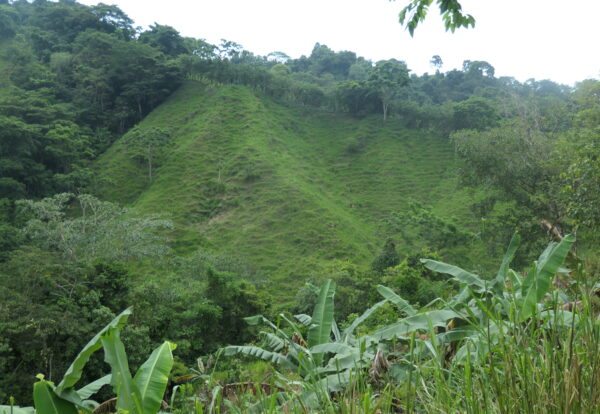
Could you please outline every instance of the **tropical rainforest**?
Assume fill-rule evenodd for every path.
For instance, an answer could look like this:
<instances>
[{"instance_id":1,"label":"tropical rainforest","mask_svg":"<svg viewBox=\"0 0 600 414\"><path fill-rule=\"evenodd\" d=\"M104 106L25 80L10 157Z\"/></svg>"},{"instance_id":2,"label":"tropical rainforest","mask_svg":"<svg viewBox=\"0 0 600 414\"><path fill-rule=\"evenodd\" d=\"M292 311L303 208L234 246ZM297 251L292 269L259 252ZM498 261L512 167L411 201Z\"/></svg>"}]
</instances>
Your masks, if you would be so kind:
<instances>
[{"instance_id":1,"label":"tropical rainforest","mask_svg":"<svg viewBox=\"0 0 600 414\"><path fill-rule=\"evenodd\" d=\"M420 412L568 413L600 411L600 262L597 236L600 224L600 80L586 79L571 87L544 80L497 77L492 63L466 60L460 70L443 71L442 56L431 57L431 73L414 75L401 58L376 62L317 43L308 57L292 58L279 50L262 57L227 39L218 44L181 36L175 28L158 23L141 30L118 6L86 6L71 0L0 1L0 413L158 413L316 412L347 413Z\"/></svg>"}]
</instances>

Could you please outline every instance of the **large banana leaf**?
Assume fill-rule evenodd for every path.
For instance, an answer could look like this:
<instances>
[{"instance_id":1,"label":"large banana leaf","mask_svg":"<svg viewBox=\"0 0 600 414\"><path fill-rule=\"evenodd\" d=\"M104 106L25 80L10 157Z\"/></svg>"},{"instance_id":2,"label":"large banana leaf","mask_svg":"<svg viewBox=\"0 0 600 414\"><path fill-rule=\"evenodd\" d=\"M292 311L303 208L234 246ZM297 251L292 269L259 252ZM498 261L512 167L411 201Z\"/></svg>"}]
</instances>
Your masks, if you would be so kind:
<instances>
[{"instance_id":1,"label":"large banana leaf","mask_svg":"<svg viewBox=\"0 0 600 414\"><path fill-rule=\"evenodd\" d=\"M350 383L352 376L352 370L347 370L340 373L333 374L323 378L317 382L318 386L324 387L331 392L335 392L339 391L343 388Z\"/></svg>"},{"instance_id":2,"label":"large banana leaf","mask_svg":"<svg viewBox=\"0 0 600 414\"><path fill-rule=\"evenodd\" d=\"M330 278L322 284L320 291L312 316L312 323L307 336L309 348L329 341L334 318L334 305L335 283Z\"/></svg>"},{"instance_id":3,"label":"large banana leaf","mask_svg":"<svg viewBox=\"0 0 600 414\"><path fill-rule=\"evenodd\" d=\"M96 393L105 385L110 384L111 380L111 374L108 374L78 390L77 389L77 393L82 400L88 399L89 398Z\"/></svg>"},{"instance_id":4,"label":"large banana leaf","mask_svg":"<svg viewBox=\"0 0 600 414\"><path fill-rule=\"evenodd\" d=\"M111 367L112 374L111 383L113 390L117 397L117 410L123 410L130 414L154 414L142 412L140 393L131 376L129 369L127 358L123 344L120 338L119 330L111 327L101 338L104 349L105 356L105 360Z\"/></svg>"},{"instance_id":5,"label":"large banana leaf","mask_svg":"<svg viewBox=\"0 0 600 414\"><path fill-rule=\"evenodd\" d=\"M358 348L352 346L341 342L329 342L331 343L320 344L313 347L309 350L313 353L327 353L342 354L355 352L359 352Z\"/></svg>"},{"instance_id":6,"label":"large banana leaf","mask_svg":"<svg viewBox=\"0 0 600 414\"><path fill-rule=\"evenodd\" d=\"M508 276L514 289L520 289L522 285L522 281L523 282L521 277L518 273L511 269L509 269L507 273Z\"/></svg>"},{"instance_id":7,"label":"large banana leaf","mask_svg":"<svg viewBox=\"0 0 600 414\"><path fill-rule=\"evenodd\" d=\"M548 328L553 328L558 327L569 328L575 324L579 324L579 317L577 314L570 311L558 309L559 310L554 309L550 310L547 310L540 312L540 320L544 321L544 326Z\"/></svg>"},{"instance_id":8,"label":"large banana leaf","mask_svg":"<svg viewBox=\"0 0 600 414\"><path fill-rule=\"evenodd\" d=\"M259 324L260 323L268 322L268 320L262 315L254 315L256 316L247 317L243 318L248 324L254 326Z\"/></svg>"},{"instance_id":9,"label":"large banana leaf","mask_svg":"<svg viewBox=\"0 0 600 414\"><path fill-rule=\"evenodd\" d=\"M398 295L390 289L382 285L378 285L377 288L378 293L383 296L387 300L388 300L397 306L398 308L409 316L416 314L416 310L405 300Z\"/></svg>"},{"instance_id":10,"label":"large banana leaf","mask_svg":"<svg viewBox=\"0 0 600 414\"><path fill-rule=\"evenodd\" d=\"M342 341L347 343L356 328L374 312L386 303L387 303L387 300L384 300L377 303L367 310L361 315L353 321L351 325L344 330L342 334Z\"/></svg>"},{"instance_id":11,"label":"large banana leaf","mask_svg":"<svg viewBox=\"0 0 600 414\"><path fill-rule=\"evenodd\" d=\"M84 348L80 352L67 370L62 380L55 389L55 393L62 398L79 405L83 402L80 397L74 390L74 387L81 377L84 367L93 353L100 349L103 346L101 340L104 334L110 329L119 329L123 327L132 311L130 307L115 318L92 338Z\"/></svg>"},{"instance_id":12,"label":"large banana leaf","mask_svg":"<svg viewBox=\"0 0 600 414\"><path fill-rule=\"evenodd\" d=\"M214 407L219 405L218 403L220 400L222 396L222 392L223 388L221 386L217 385L217 386L213 388L211 402L209 407L208 414L212 414L216 412Z\"/></svg>"},{"instance_id":13,"label":"large banana leaf","mask_svg":"<svg viewBox=\"0 0 600 414\"><path fill-rule=\"evenodd\" d=\"M74 404L59 397L55 392L54 386L49 381L41 380L34 384L34 390L33 394L36 411L37 414L78 414L77 408Z\"/></svg>"},{"instance_id":14,"label":"large banana leaf","mask_svg":"<svg viewBox=\"0 0 600 414\"><path fill-rule=\"evenodd\" d=\"M341 372L350 369L354 369L359 368L365 364L365 361L371 361L374 356L371 352L366 351L362 353L359 347L354 347L341 343L328 343L315 346L311 351L315 353L324 353L326 352L336 354L328 360L327 366L317 369L318 373Z\"/></svg>"},{"instance_id":15,"label":"large banana leaf","mask_svg":"<svg viewBox=\"0 0 600 414\"><path fill-rule=\"evenodd\" d=\"M310 326L310 325L312 321L312 317L308 315L304 314L298 314L293 316L301 323L306 326Z\"/></svg>"},{"instance_id":16,"label":"large banana leaf","mask_svg":"<svg viewBox=\"0 0 600 414\"><path fill-rule=\"evenodd\" d=\"M250 325L255 326L261 323L263 323L269 326L270 327L282 338L287 337L287 334L285 332L278 328L279 327L262 315L254 315L256 316L249 317L245 317L244 320Z\"/></svg>"},{"instance_id":17,"label":"large banana leaf","mask_svg":"<svg viewBox=\"0 0 600 414\"><path fill-rule=\"evenodd\" d=\"M454 357L454 361L461 363L468 361L473 364L478 364L484 361L486 356L489 354L489 340L483 336L477 336L467 340L457 351ZM493 336L492 341L495 345L497 338Z\"/></svg>"},{"instance_id":18,"label":"large banana leaf","mask_svg":"<svg viewBox=\"0 0 600 414\"><path fill-rule=\"evenodd\" d=\"M35 414L35 410L33 407L29 407L9 406L2 405L1 407L0 405L0 414Z\"/></svg>"},{"instance_id":19,"label":"large banana leaf","mask_svg":"<svg viewBox=\"0 0 600 414\"><path fill-rule=\"evenodd\" d=\"M521 236L516 232L512 237L506 252L504 256L496 278L496 287L501 290L504 286L503 285L508 273L510 264L514 258L516 252L520 244Z\"/></svg>"},{"instance_id":20,"label":"large banana leaf","mask_svg":"<svg viewBox=\"0 0 600 414\"><path fill-rule=\"evenodd\" d=\"M435 272L449 274L460 283L467 284L474 290L478 292L483 292L486 288L486 282L476 275L456 266L451 265L429 259L421 259L421 262L429 269Z\"/></svg>"},{"instance_id":21,"label":"large banana leaf","mask_svg":"<svg viewBox=\"0 0 600 414\"><path fill-rule=\"evenodd\" d=\"M332 331L333 337L335 342L340 342L341 340L341 334L339 328L334 318L333 320L332 327Z\"/></svg>"},{"instance_id":22,"label":"large banana leaf","mask_svg":"<svg viewBox=\"0 0 600 414\"><path fill-rule=\"evenodd\" d=\"M166 341L154 350L150 356L139 369L134 378L134 382L141 398L142 413L154 414L160 409L161 405L168 381L168 377L173 365L173 359L172 350L175 349L175 345Z\"/></svg>"},{"instance_id":23,"label":"large banana leaf","mask_svg":"<svg viewBox=\"0 0 600 414\"><path fill-rule=\"evenodd\" d=\"M403 337L416 330L428 330L432 327L442 327L446 326L448 321L455 318L463 318L462 315L454 311L445 309L443 310L434 310L404 318L396 323L389 325L378 330L370 336L375 340L384 340L391 339L395 337Z\"/></svg>"},{"instance_id":24,"label":"large banana leaf","mask_svg":"<svg viewBox=\"0 0 600 414\"><path fill-rule=\"evenodd\" d=\"M523 299L520 308L519 317L519 321L523 322L532 315L533 311L548 291L555 275L562 265L571 247L576 240L573 236L567 235L558 243L551 243L545 251L540 256L523 282L521 289Z\"/></svg>"},{"instance_id":25,"label":"large banana leaf","mask_svg":"<svg viewBox=\"0 0 600 414\"><path fill-rule=\"evenodd\" d=\"M465 286L460 292L452 297L447 303L447 307L454 309L467 305L472 296L472 293L469 286Z\"/></svg>"},{"instance_id":26,"label":"large banana leaf","mask_svg":"<svg viewBox=\"0 0 600 414\"><path fill-rule=\"evenodd\" d=\"M477 337L486 333L479 327L475 327L471 325L466 325L458 328L454 328L446 332L441 333L437 335L437 339L439 343L449 343L464 340L464 339Z\"/></svg>"},{"instance_id":27,"label":"large banana leaf","mask_svg":"<svg viewBox=\"0 0 600 414\"><path fill-rule=\"evenodd\" d=\"M268 332L261 332L261 335L264 336L266 342L266 346L270 349L275 352L279 352L284 349L289 342L289 338L282 338L272 333Z\"/></svg>"},{"instance_id":28,"label":"large banana leaf","mask_svg":"<svg viewBox=\"0 0 600 414\"><path fill-rule=\"evenodd\" d=\"M257 357L266 361L269 361L287 368L294 369L298 368L284 355L276 352L272 352L259 347L253 346L228 346L224 348L224 355L229 356L237 354L242 354Z\"/></svg>"},{"instance_id":29,"label":"large banana leaf","mask_svg":"<svg viewBox=\"0 0 600 414\"><path fill-rule=\"evenodd\" d=\"M467 361L467 355L472 363L479 363L486 357L489 350L489 343L496 344L501 331L499 325L493 321L489 320L487 326L479 325L469 325L455 328L436 336L440 343L444 342L448 343L450 342L463 341L453 360L460 363Z\"/></svg>"},{"instance_id":30,"label":"large banana leaf","mask_svg":"<svg viewBox=\"0 0 600 414\"><path fill-rule=\"evenodd\" d=\"M291 328L295 331L293 332L299 332L299 327L283 313L280 313L279 315L279 319L280 318L286 322L289 326Z\"/></svg>"}]
</instances>

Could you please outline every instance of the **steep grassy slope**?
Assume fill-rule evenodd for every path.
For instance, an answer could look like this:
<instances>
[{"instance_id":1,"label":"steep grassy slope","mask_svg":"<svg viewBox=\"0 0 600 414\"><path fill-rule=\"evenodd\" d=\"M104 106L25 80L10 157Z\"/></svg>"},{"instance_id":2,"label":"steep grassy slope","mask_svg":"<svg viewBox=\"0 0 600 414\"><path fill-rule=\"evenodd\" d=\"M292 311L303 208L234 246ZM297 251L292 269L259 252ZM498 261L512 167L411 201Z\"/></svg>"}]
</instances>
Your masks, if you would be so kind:
<instances>
[{"instance_id":1,"label":"steep grassy slope","mask_svg":"<svg viewBox=\"0 0 600 414\"><path fill-rule=\"evenodd\" d=\"M214 86L193 82L185 85L143 121L140 127L158 126L172 128L172 145L163 151L153 182L148 182L143 161L132 159L122 141L117 142L98 162L100 196L134 206L138 212L167 214L179 225L173 236L176 247L182 252L204 247L235 255L250 263L274 281L273 289L287 288L283 296L290 297L303 280L312 275L318 276L335 259L368 264L380 250L387 236L394 236L401 251L408 252L420 243L410 243L389 227L389 217L405 211L411 199L429 205L433 214L465 228L475 221L468 208L479 196L457 189L455 173L458 163L448 142L441 138L421 131L407 130L392 120L384 124L379 116L360 120L298 107L286 107L241 86Z\"/></svg>"}]
</instances>

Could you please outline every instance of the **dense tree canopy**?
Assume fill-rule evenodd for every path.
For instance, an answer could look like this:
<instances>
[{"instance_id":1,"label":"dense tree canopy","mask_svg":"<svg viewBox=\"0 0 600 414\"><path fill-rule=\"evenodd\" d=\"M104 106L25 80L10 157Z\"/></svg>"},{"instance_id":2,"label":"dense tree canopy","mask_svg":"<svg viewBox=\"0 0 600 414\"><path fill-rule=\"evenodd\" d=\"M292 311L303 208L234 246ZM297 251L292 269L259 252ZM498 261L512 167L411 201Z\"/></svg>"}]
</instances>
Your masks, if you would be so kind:
<instances>
[{"instance_id":1,"label":"dense tree canopy","mask_svg":"<svg viewBox=\"0 0 600 414\"><path fill-rule=\"evenodd\" d=\"M184 82L203 82L209 95L222 84L243 85L256 101L252 111L269 111L274 103L290 106L302 113L332 116L341 123L364 117L370 126L381 124L390 140L404 140L404 135L431 136L442 146L449 140L457 156L435 179L456 182L454 169L460 168L458 185L483 188L486 194L464 206L482 227L461 229L426 206L408 199L403 211L384 211L378 221L377 233L387 239L380 254L364 260L365 267L332 261L328 273L349 288L340 287L337 309L346 318L376 296L371 287L384 280L417 304L425 305L452 287L418 262L419 254L434 256L448 246L469 249L474 240L482 240L491 252L520 227L526 257L544 241L542 219L554 229L579 230L583 240L594 240L600 228L600 148L600 81L586 80L572 88L546 80L521 82L497 75L488 61L465 61L460 69L442 72L443 62L438 54L430 59L435 74L413 75L400 56L377 62L317 43L309 55L293 59L281 51L259 57L238 43L224 39L214 46L202 39L184 38L174 28L156 23L142 32L120 8L103 4L89 7L70 1L0 1L0 280L0 401L12 394L27 402L31 376L44 371L50 380L59 375L96 328L133 302L137 305L134 318L123 334L134 364L139 364L155 343L167 337L178 343L180 359L187 364L227 343L239 343L254 338L241 317L270 311L268 297L249 281L255 276L236 259L207 251L174 250L172 222L156 216L143 215L89 195L98 164L93 162L120 137L129 154L144 162L149 184L162 173L157 168L178 129L159 126L135 126ZM368 146L372 133L366 126L349 139L335 168L343 168L377 152ZM448 29L473 26L474 18L463 13L457 0L436 0ZM412 0L399 16L412 35L434 0ZM221 166L211 182L199 216L202 221L220 209ZM298 295L297 308L303 312L313 309L318 289L308 284ZM393 240L419 239L418 250L400 254ZM250 185L257 173L250 170L238 186ZM101 361L92 361L90 379L100 373ZM282 120L285 129L301 129ZM227 117L216 117L219 128ZM390 173L370 170L371 175Z\"/></svg>"}]
</instances>

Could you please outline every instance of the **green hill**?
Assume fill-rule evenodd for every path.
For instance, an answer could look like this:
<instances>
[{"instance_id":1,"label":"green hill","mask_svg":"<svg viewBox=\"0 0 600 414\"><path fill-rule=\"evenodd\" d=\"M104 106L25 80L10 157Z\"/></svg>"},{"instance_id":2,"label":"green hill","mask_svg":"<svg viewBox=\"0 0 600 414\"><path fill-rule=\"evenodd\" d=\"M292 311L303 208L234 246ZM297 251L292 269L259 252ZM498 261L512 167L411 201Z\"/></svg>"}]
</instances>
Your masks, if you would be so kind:
<instances>
[{"instance_id":1,"label":"green hill","mask_svg":"<svg viewBox=\"0 0 600 414\"><path fill-rule=\"evenodd\" d=\"M133 206L140 213L163 213L175 221L174 245L182 253L201 247L233 255L249 263L276 283L271 284L273 290L285 288L284 296L289 298L308 276L318 276L336 260L368 265L379 252L387 237L393 237L403 254L423 246L418 235L437 231L438 221L467 230L477 231L477 221L468 208L482 196L457 188L456 170L460 166L447 139L424 131L407 129L392 119L384 124L380 116L357 119L307 108L285 106L246 87L231 85L220 86L189 81L142 122L140 127L169 127L172 132L172 144L163 151L152 183L148 182L145 163L132 158L122 140L117 142L98 161L100 197ZM473 244L460 247L443 249L444 255L468 261ZM423 204L427 218L414 222L402 213L417 202Z\"/></svg>"}]
</instances>

